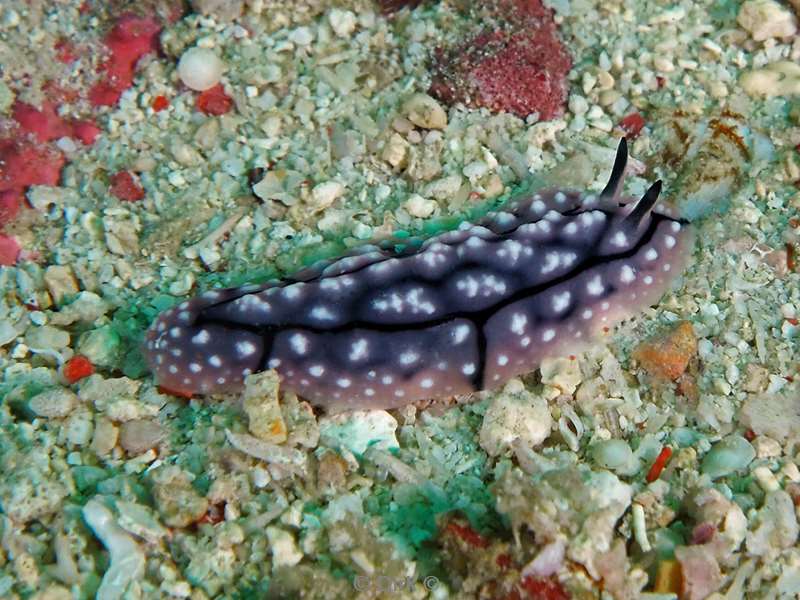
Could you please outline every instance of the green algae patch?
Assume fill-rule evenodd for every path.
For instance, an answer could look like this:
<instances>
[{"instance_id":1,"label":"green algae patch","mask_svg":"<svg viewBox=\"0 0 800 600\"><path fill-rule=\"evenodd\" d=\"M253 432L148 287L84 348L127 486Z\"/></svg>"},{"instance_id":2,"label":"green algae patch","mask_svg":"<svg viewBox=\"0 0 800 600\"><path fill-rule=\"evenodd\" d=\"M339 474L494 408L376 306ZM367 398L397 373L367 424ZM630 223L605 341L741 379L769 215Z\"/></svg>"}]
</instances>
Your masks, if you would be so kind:
<instances>
[{"instance_id":1,"label":"green algae patch","mask_svg":"<svg viewBox=\"0 0 800 600\"><path fill-rule=\"evenodd\" d=\"M96 491L98 484L102 481L111 477L110 473L104 469L96 466L84 465L86 466L75 466L71 468L73 478L78 491L88 497Z\"/></svg>"},{"instance_id":2,"label":"green algae patch","mask_svg":"<svg viewBox=\"0 0 800 600\"><path fill-rule=\"evenodd\" d=\"M494 498L479 477L456 475L442 487L429 481L420 485L410 484L398 484L393 489L382 488L365 500L365 509L369 513L380 517L385 534L393 538L405 552L415 555L425 543L438 537L439 517L449 513L463 514L469 521L471 526L481 533L492 530L501 520L494 508Z\"/></svg>"},{"instance_id":3,"label":"green algae patch","mask_svg":"<svg viewBox=\"0 0 800 600\"><path fill-rule=\"evenodd\" d=\"M709 17L721 27L728 27L735 26L735 21L741 5L741 3L735 0L717 0L709 10Z\"/></svg>"},{"instance_id":4,"label":"green algae patch","mask_svg":"<svg viewBox=\"0 0 800 600\"><path fill-rule=\"evenodd\" d=\"M144 340L144 334L151 321L149 311L141 310L134 306L116 311L110 325L109 339L116 338L116 350L118 354L119 367L126 376L133 378L138 378L143 376L147 373L147 369L142 351Z\"/></svg>"}]
</instances>

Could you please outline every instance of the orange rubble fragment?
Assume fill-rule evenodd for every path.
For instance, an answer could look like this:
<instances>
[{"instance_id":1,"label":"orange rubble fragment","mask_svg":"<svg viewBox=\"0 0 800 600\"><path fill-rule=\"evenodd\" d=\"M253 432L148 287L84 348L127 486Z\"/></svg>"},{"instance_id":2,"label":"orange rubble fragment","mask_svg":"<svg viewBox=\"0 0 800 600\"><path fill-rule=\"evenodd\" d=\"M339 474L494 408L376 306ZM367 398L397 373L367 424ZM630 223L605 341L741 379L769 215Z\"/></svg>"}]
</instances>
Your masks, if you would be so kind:
<instances>
[{"instance_id":1,"label":"orange rubble fragment","mask_svg":"<svg viewBox=\"0 0 800 600\"><path fill-rule=\"evenodd\" d=\"M688 321L681 321L668 332L656 335L638 345L632 356L648 374L656 379L663 380L675 381L685 372L689 362L695 355L697 351L697 339L692 326Z\"/></svg>"},{"instance_id":2,"label":"orange rubble fragment","mask_svg":"<svg viewBox=\"0 0 800 600\"><path fill-rule=\"evenodd\" d=\"M658 566L653 592L658 593L673 593L678 594L681 590L682 577L680 565L676 560L663 560Z\"/></svg>"}]
</instances>

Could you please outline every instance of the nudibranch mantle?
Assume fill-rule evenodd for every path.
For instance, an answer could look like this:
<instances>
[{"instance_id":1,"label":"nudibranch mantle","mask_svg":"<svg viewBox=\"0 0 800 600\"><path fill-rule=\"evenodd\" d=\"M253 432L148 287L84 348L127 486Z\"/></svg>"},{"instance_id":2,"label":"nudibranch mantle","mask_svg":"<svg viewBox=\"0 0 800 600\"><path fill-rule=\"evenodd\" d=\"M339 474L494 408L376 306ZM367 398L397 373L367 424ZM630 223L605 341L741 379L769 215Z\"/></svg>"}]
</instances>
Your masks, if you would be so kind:
<instances>
[{"instance_id":1,"label":"nudibranch mantle","mask_svg":"<svg viewBox=\"0 0 800 600\"><path fill-rule=\"evenodd\" d=\"M512 203L476 222L428 239L420 247L405 253L374 245L299 272L292 277L256 285L208 291L161 314L146 333L145 355L160 386L176 392L205 394L240 389L247 374L273 368L280 374L283 385L314 403L334 410L393 407L424 399L451 396L494 387L512 377L535 369L544 358L573 353L616 322L658 301L673 278L683 270L692 246L691 227L665 206L654 207L662 185L657 181L640 200L621 201L620 194L627 158L627 143L622 140L608 185L599 195L555 190L540 192Z\"/></svg>"}]
</instances>

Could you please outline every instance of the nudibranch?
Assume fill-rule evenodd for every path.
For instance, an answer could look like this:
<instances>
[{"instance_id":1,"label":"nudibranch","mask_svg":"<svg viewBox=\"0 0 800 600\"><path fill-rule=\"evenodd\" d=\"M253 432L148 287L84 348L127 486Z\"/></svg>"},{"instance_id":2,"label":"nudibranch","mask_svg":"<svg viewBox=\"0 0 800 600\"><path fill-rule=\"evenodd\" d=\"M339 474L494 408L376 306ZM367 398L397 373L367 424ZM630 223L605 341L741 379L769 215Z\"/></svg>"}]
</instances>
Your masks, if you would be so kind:
<instances>
[{"instance_id":1,"label":"nudibranch","mask_svg":"<svg viewBox=\"0 0 800 600\"><path fill-rule=\"evenodd\" d=\"M662 187L659 180L638 200L620 198L627 161L627 143L621 140L608 184L599 195L559 190L542 191L517 200L475 222L432 237L411 251L373 245L346 256L310 267L289 278L235 288L210 290L161 314L147 331L145 354L159 384L174 392L203 394L237 390L250 373L275 368L285 386L311 402L334 410L393 407L424 399L452 396L495 387L512 377L534 370L544 358L571 354L617 322L659 301L673 277L683 270L692 247L691 227L665 206L655 206Z\"/></svg>"}]
</instances>

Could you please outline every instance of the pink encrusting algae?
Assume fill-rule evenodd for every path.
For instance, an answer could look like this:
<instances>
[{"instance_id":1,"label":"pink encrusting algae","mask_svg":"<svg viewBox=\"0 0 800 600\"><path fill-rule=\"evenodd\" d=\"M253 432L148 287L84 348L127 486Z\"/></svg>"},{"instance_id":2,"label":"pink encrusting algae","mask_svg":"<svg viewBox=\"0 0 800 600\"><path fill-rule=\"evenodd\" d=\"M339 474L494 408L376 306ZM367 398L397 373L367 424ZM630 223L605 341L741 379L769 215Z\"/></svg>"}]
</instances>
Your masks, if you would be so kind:
<instances>
[{"instance_id":1,"label":"pink encrusting algae","mask_svg":"<svg viewBox=\"0 0 800 600\"><path fill-rule=\"evenodd\" d=\"M523 118L538 112L540 120L549 120L562 115L567 97L567 76L572 64L569 54L559 38L552 13L537 0L526 2L506 0L498 0L483 7L489 17L502 24L497 27L488 27L461 44L449 49L436 49L430 93L448 104L459 102L475 107L485 107L496 112L505 111Z\"/></svg>"},{"instance_id":2,"label":"pink encrusting algae","mask_svg":"<svg viewBox=\"0 0 800 600\"><path fill-rule=\"evenodd\" d=\"M101 67L104 77L89 92L89 101L96 106L111 106L117 103L122 93L132 85L136 64L144 55L158 50L158 38L162 25L153 17L142 17L127 13L120 18L106 37L105 42L110 54L109 58Z\"/></svg>"},{"instance_id":3,"label":"pink encrusting algae","mask_svg":"<svg viewBox=\"0 0 800 600\"><path fill-rule=\"evenodd\" d=\"M691 243L690 227L665 207L654 208L662 185L657 181L638 202L619 203L628 147L622 140L608 186L599 195L557 190L545 191L511 203L475 223L430 238L416 250L399 252L390 247L368 246L351 255L307 269L285 280L222 290L211 290L162 314L147 332L145 353L160 385L175 392L208 393L238 389L250 373L276 368L286 386L315 403L337 409L399 406L416 400L457 395L493 387L537 367L544 358L571 353L616 322L659 300L673 277L682 271Z\"/></svg>"},{"instance_id":4,"label":"pink encrusting algae","mask_svg":"<svg viewBox=\"0 0 800 600\"><path fill-rule=\"evenodd\" d=\"M51 146L28 139L21 139L18 135L17 139L0 139L0 230L15 219L23 205L27 188L32 185L58 185L61 169L65 162L63 155ZM0 266L6 266L15 264L20 253L20 245L13 235L0 234Z\"/></svg>"}]
</instances>

